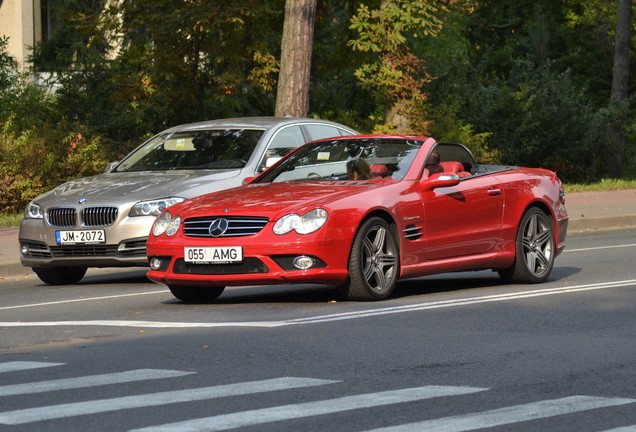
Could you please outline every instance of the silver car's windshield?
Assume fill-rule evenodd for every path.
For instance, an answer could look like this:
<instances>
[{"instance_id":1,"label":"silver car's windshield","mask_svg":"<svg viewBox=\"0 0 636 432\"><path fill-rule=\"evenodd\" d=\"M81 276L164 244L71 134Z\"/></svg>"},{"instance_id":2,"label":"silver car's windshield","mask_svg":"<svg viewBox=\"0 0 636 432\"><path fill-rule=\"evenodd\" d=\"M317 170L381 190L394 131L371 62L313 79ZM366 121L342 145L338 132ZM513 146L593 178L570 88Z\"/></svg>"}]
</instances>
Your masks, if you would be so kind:
<instances>
[{"instance_id":1,"label":"silver car's windshield","mask_svg":"<svg viewBox=\"0 0 636 432\"><path fill-rule=\"evenodd\" d=\"M273 182L314 180L366 180L376 178L389 178L395 180L401 180L406 174L415 156L423 143L422 141L403 139L374 138L364 139L357 138L348 140L344 139L317 142L305 145L259 177L258 182Z\"/></svg>"},{"instance_id":2,"label":"silver car's windshield","mask_svg":"<svg viewBox=\"0 0 636 432\"><path fill-rule=\"evenodd\" d=\"M178 132L157 136L131 154L118 165L114 172L208 169L235 169L244 167L251 156L264 131L257 129L215 129L213 130L203 130Z\"/></svg>"}]
</instances>

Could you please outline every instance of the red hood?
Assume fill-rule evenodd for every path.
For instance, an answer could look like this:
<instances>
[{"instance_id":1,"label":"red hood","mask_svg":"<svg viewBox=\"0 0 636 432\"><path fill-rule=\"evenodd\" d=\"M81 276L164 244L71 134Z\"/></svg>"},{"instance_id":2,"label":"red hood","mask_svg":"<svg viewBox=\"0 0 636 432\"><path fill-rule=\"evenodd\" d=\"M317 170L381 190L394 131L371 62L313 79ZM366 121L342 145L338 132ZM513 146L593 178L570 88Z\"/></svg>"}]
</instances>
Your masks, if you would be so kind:
<instances>
[{"instance_id":1,"label":"red hood","mask_svg":"<svg viewBox=\"0 0 636 432\"><path fill-rule=\"evenodd\" d=\"M188 200L171 208L170 212L174 215L187 213L187 217L218 215L229 215L264 216L272 218L290 212L302 213L317 207L321 207L338 200L382 186L383 183L368 182L308 183L290 183L253 184L209 194Z\"/></svg>"}]
</instances>

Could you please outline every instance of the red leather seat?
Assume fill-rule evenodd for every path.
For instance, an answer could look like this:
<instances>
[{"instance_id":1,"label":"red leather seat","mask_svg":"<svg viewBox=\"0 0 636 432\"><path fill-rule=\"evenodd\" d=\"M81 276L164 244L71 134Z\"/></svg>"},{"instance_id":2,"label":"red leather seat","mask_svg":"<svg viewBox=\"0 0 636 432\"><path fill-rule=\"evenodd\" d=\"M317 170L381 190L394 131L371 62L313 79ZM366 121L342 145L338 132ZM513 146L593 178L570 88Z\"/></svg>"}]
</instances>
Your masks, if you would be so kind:
<instances>
[{"instance_id":1,"label":"red leather seat","mask_svg":"<svg viewBox=\"0 0 636 432\"><path fill-rule=\"evenodd\" d=\"M447 161L443 162L439 162L443 169L443 172L446 172L457 173L461 171L464 171L464 168L462 164L458 162L454 161Z\"/></svg>"},{"instance_id":2,"label":"red leather seat","mask_svg":"<svg viewBox=\"0 0 636 432\"><path fill-rule=\"evenodd\" d=\"M389 173L388 169L385 165L381 164L370 164L370 169L372 176L376 176L381 177L387 176Z\"/></svg>"},{"instance_id":3,"label":"red leather seat","mask_svg":"<svg viewBox=\"0 0 636 432\"><path fill-rule=\"evenodd\" d=\"M454 161L447 161L443 162L440 162L440 166L441 166L444 172L448 173L448 172L457 174L460 177L467 177L471 175L470 173L464 170L464 166L460 162Z\"/></svg>"}]
</instances>

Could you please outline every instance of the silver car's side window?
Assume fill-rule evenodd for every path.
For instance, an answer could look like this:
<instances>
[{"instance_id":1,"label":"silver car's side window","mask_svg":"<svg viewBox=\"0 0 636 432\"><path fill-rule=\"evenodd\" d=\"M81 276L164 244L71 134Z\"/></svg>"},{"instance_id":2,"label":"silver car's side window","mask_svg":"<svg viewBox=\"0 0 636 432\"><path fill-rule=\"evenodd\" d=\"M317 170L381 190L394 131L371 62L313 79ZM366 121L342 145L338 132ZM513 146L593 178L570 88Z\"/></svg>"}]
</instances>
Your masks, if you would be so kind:
<instances>
[{"instance_id":1,"label":"silver car's side window","mask_svg":"<svg viewBox=\"0 0 636 432\"><path fill-rule=\"evenodd\" d=\"M304 144L305 143L305 139L302 133L300 126L292 126L280 129L272 139L259 166L259 172L271 166L292 150Z\"/></svg>"},{"instance_id":2,"label":"silver car's side window","mask_svg":"<svg viewBox=\"0 0 636 432\"><path fill-rule=\"evenodd\" d=\"M310 135L312 140L316 140L326 138L335 137L343 135L350 135L333 126L314 124L310 125L305 125L305 127L308 131Z\"/></svg>"}]
</instances>

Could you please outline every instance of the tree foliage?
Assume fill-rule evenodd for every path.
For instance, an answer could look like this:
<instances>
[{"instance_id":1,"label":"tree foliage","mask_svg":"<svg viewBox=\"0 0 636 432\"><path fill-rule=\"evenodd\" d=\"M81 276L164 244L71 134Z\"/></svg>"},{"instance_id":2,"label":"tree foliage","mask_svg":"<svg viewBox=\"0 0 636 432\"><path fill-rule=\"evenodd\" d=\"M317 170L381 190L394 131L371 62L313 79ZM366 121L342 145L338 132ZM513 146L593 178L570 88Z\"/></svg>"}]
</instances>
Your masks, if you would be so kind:
<instances>
[{"instance_id":1,"label":"tree foliage","mask_svg":"<svg viewBox=\"0 0 636 432\"><path fill-rule=\"evenodd\" d=\"M457 130L472 130L481 136L488 134L485 153L503 163L537 165L559 170L559 174L569 181L594 180L606 175L602 149L608 148L607 126L610 118L607 112L611 83L613 46L611 39L616 10L613 2L573 0L561 2L519 0L488 0L476 2L467 0L448 3L451 11L444 19L443 36L429 42L429 70L436 78L430 85L431 114L435 121L431 130L437 137L458 136ZM625 108L634 119L634 106ZM633 141L626 148L626 154L636 145ZM634 94L633 83L629 94Z\"/></svg>"},{"instance_id":2,"label":"tree foliage","mask_svg":"<svg viewBox=\"0 0 636 432\"><path fill-rule=\"evenodd\" d=\"M369 60L356 69L355 74L363 88L371 92L378 104L384 105L383 121L375 131L389 131L394 127L401 133L426 133L428 128L425 107L427 97L424 85L432 79L426 71L425 59L413 53L409 45L409 39L437 35L441 24L437 16L438 8L434 1L383 0L377 8L371 9L362 3L351 20L350 28L357 32L358 37L347 42L354 50L371 53Z\"/></svg>"},{"instance_id":3,"label":"tree foliage","mask_svg":"<svg viewBox=\"0 0 636 432\"><path fill-rule=\"evenodd\" d=\"M9 55L7 51L8 41L8 37L0 37L0 95L5 95L5 92L9 91L16 79L17 71L17 63L13 57ZM6 99L6 95L2 100Z\"/></svg>"}]
</instances>

